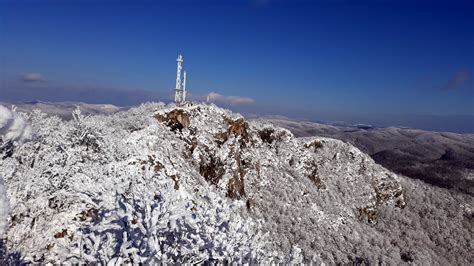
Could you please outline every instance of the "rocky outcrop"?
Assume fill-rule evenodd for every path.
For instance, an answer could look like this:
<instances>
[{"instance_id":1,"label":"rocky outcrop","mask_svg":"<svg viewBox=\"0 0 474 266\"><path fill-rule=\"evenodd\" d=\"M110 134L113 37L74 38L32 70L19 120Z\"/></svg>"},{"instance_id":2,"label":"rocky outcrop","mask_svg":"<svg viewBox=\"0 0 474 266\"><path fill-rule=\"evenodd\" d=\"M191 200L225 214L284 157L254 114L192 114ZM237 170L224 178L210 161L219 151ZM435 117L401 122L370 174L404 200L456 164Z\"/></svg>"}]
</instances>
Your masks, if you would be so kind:
<instances>
[{"instance_id":1,"label":"rocky outcrop","mask_svg":"<svg viewBox=\"0 0 474 266\"><path fill-rule=\"evenodd\" d=\"M295 228L306 228L305 234L318 235L322 227L337 231L347 227L350 223L361 222L369 226L378 222L378 212L381 207L402 208L405 204L402 190L396 175L374 163L370 157L351 145L334 139L315 137L298 139L287 130L259 122L248 122L241 116L224 111L213 106L203 106L199 105L178 109L167 109L158 111L160 115L173 114L178 112L188 114L190 131L185 130L175 135L185 143L194 143L191 156L201 176L232 200L244 200L248 209L252 209L254 217L266 220L264 226L271 236L281 242L279 246L287 253L295 245L301 246L308 257L319 256L314 241L295 232ZM291 225L286 225L282 220L292 220ZM334 261L345 261L338 256Z\"/></svg>"},{"instance_id":2,"label":"rocky outcrop","mask_svg":"<svg viewBox=\"0 0 474 266\"><path fill-rule=\"evenodd\" d=\"M181 131L183 128L187 128L189 125L189 115L182 109L175 109L171 111L164 114L159 113L154 116L159 122L163 122L174 131L177 130Z\"/></svg>"},{"instance_id":3,"label":"rocky outcrop","mask_svg":"<svg viewBox=\"0 0 474 266\"><path fill-rule=\"evenodd\" d=\"M177 137L187 143L194 143L192 154L195 165L199 165L199 173L212 184L223 189L232 198L239 198L243 196L245 184L259 181L254 168L250 166L266 162L259 170L261 176L262 171L274 171L275 166L279 167L281 172L285 172L297 180L303 178L308 179L317 190L331 191L331 184L341 186L333 189L338 192L343 187L347 190L353 190L344 197L358 203L365 202L363 206L353 206L354 212L359 213L359 209L370 210L376 210L379 205L395 203L399 206L403 206L404 201L400 185L398 184L396 175L374 164L370 158L352 146L339 141L325 138L314 138L300 139L296 138L287 130L256 122L248 122L243 118L237 115L230 116L226 113L211 106L202 106L198 105L185 108L160 110L155 116L160 122L183 123L183 128L192 127L192 131L179 133Z\"/></svg>"}]
</instances>

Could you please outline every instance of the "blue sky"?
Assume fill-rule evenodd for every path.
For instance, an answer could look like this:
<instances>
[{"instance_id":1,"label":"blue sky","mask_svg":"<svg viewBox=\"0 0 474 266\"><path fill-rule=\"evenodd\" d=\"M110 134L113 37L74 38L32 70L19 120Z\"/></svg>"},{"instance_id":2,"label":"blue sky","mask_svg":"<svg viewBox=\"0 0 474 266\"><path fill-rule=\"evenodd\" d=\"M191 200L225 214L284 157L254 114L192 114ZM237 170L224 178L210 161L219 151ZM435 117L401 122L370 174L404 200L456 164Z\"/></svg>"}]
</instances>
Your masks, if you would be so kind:
<instances>
[{"instance_id":1,"label":"blue sky","mask_svg":"<svg viewBox=\"0 0 474 266\"><path fill-rule=\"evenodd\" d=\"M386 116L387 120L378 124L396 123L388 118L395 116L446 116L459 117L474 116L474 95L473 82L474 60L474 5L472 1L402 1L379 0L351 1L337 0L315 1L256 0L242 1L105 1L80 0L44 1L0 0L0 43L1 87L0 100L58 100L107 101L106 94L114 94L110 102L118 104L133 104L148 96L168 100L175 81L175 59L179 51L183 53L189 88L197 100L212 92L222 94L223 105L231 105L226 96L246 97L254 100L243 106L230 106L238 111L284 115L315 120L345 120L371 123L371 115Z\"/></svg>"}]
</instances>

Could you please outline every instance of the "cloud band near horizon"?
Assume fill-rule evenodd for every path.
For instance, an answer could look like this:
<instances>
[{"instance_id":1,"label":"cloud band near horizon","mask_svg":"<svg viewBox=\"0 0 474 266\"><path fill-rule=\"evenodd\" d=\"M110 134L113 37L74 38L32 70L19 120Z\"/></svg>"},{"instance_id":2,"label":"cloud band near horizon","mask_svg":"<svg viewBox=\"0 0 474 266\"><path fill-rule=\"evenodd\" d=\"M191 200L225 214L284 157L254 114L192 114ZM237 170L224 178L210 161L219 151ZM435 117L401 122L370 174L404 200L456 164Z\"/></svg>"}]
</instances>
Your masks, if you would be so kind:
<instances>
[{"instance_id":1,"label":"cloud band near horizon","mask_svg":"<svg viewBox=\"0 0 474 266\"><path fill-rule=\"evenodd\" d=\"M254 99L249 97L235 96L227 96L214 92L212 92L207 95L206 100L208 102L221 103L231 105L245 105L254 104L255 100Z\"/></svg>"}]
</instances>

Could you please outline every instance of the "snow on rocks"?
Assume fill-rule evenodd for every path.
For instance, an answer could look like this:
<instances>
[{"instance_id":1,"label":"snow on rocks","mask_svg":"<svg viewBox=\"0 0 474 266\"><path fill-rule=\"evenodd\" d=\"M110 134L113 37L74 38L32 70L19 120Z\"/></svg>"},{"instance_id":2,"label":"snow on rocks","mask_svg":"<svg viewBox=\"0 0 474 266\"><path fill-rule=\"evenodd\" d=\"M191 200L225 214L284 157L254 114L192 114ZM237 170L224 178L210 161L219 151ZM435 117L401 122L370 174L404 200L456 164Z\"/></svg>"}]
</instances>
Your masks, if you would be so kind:
<instances>
[{"instance_id":1,"label":"snow on rocks","mask_svg":"<svg viewBox=\"0 0 474 266\"><path fill-rule=\"evenodd\" d=\"M183 141L188 144L189 153L194 165L198 165L201 176L231 199L246 201L248 206L252 206L251 216L264 219L263 230L270 233L270 250L281 252L277 256L282 262L292 251L294 246L300 247L307 258L323 256L329 262L347 261L347 257L320 252L330 245L340 248L342 245L332 237L319 241L310 237L323 234L332 235L348 229L361 232L354 235L354 241L359 241L365 230L372 231L370 224L377 223L378 210L381 205L402 208L404 204L402 190L396 175L375 164L371 158L354 147L336 140L316 137L304 139L296 139L288 130L257 122L248 122L241 116L218 108L212 105L196 105L183 108L178 112L186 115L186 126L172 124L160 117L169 117L168 113L177 113L175 108L159 110L155 117ZM319 208L315 211L310 206L315 203ZM350 244L345 251L350 253Z\"/></svg>"},{"instance_id":2,"label":"snow on rocks","mask_svg":"<svg viewBox=\"0 0 474 266\"><path fill-rule=\"evenodd\" d=\"M11 207L7 244L10 251L21 255L21 262L46 263L112 263L135 264L139 263L262 262L353 262L353 258L363 255L375 261L377 255L359 247L359 242L384 241L384 237L371 225L377 223L379 208L403 208L403 195L396 175L377 165L369 157L350 145L328 138L297 139L287 130L259 122L249 122L239 115L212 105L197 104L179 107L150 103L108 116L83 116L80 111L75 111L74 120L66 122L34 112L29 119L37 135L36 141L20 144L14 153L0 162L0 174L4 176Z\"/></svg>"}]
</instances>

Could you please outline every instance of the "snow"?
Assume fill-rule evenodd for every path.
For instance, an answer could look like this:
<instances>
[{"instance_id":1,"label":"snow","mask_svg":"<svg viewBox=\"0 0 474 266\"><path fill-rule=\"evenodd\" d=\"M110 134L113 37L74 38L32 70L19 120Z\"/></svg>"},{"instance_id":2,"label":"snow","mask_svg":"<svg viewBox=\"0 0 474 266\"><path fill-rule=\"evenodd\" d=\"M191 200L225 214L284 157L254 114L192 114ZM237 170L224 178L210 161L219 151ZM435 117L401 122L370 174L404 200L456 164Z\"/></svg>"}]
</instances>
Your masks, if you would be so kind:
<instances>
[{"instance_id":1,"label":"snow","mask_svg":"<svg viewBox=\"0 0 474 266\"><path fill-rule=\"evenodd\" d=\"M23 142L29 140L33 138L33 133L32 129L25 120L24 118L15 112L8 109L0 104L0 135L4 142L14 142L12 141Z\"/></svg>"},{"instance_id":2,"label":"snow","mask_svg":"<svg viewBox=\"0 0 474 266\"><path fill-rule=\"evenodd\" d=\"M0 105L0 128L6 128L6 126L10 124L13 120L13 115L11 111L4 107Z\"/></svg>"},{"instance_id":3,"label":"snow","mask_svg":"<svg viewBox=\"0 0 474 266\"><path fill-rule=\"evenodd\" d=\"M85 116L79 109L73 112L73 121L63 121L56 117L48 117L37 110L26 117L37 135L34 141L20 143L0 161L0 173L4 178L10 205L7 245L9 252L20 254L22 263L101 263L137 264L226 262L243 263L294 263L307 262L335 264L353 262L355 257L363 256L377 263L381 255L384 262L400 263L399 255L388 254L381 247L387 243L396 243L380 233L375 226L382 210L396 211L405 204L399 177L378 165L368 156L349 144L327 138L296 138L287 130L260 122L247 122L239 115L213 105L193 104L183 107L158 103L150 103L111 115ZM359 243L376 243L379 247L366 247ZM178 119L189 122L188 126L179 123Z\"/></svg>"},{"instance_id":4,"label":"snow","mask_svg":"<svg viewBox=\"0 0 474 266\"><path fill-rule=\"evenodd\" d=\"M150 116L154 113L147 108L152 105L111 117L86 117L78 110L73 113L74 120L66 123L54 117L46 117L40 113L34 113L31 120L37 129L38 140L17 147L13 157L6 158L0 165L1 173L5 175L12 206L12 220L8 233L8 247L25 255L23 261L76 263L83 262L101 262L188 263L226 258L231 261L250 261L259 257L264 241L258 241L263 235L257 231L257 222L248 216L243 222L236 209L242 209L241 205L229 201L211 187L201 185L201 193L190 193L196 182L193 176L174 177L180 182L178 187L172 177L192 171L177 171L175 167L189 167L177 153L180 149L173 133ZM20 165L19 156L23 158Z\"/></svg>"},{"instance_id":5,"label":"snow","mask_svg":"<svg viewBox=\"0 0 474 266\"><path fill-rule=\"evenodd\" d=\"M9 205L6 193L6 189L5 189L3 180L0 176L0 240L4 235L6 231L8 225L7 221L9 209Z\"/></svg>"}]
</instances>

